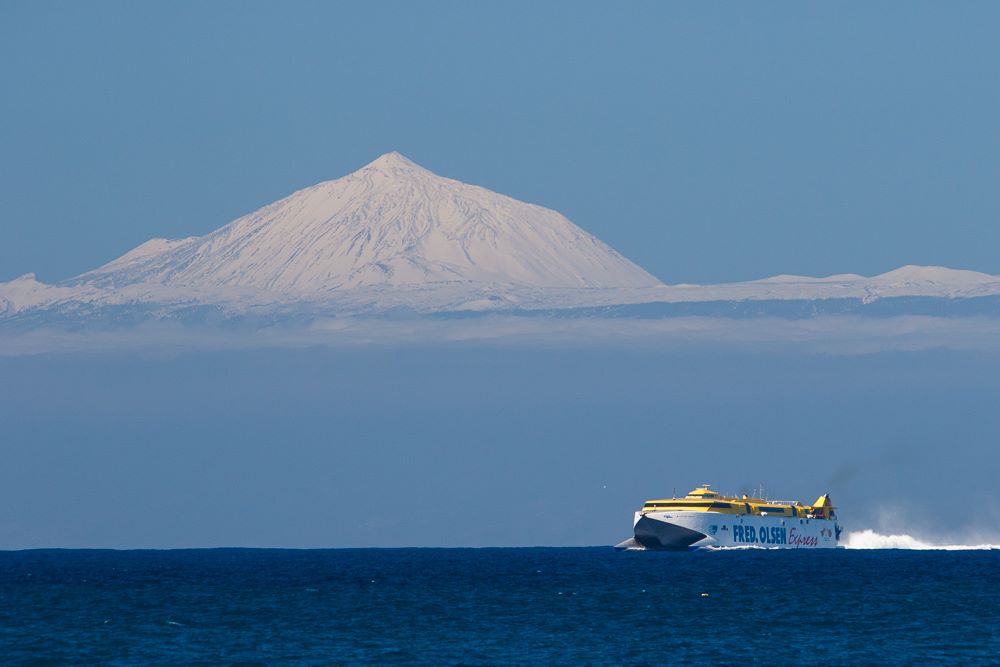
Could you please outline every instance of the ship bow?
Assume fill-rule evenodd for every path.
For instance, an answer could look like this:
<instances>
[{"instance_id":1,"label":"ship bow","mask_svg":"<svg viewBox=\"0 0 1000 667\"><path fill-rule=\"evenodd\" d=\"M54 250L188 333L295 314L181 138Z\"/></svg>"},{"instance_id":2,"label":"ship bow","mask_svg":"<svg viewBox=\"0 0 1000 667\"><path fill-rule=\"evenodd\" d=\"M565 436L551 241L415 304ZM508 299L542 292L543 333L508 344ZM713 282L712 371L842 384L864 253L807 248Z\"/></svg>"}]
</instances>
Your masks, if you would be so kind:
<instances>
[{"instance_id":1,"label":"ship bow","mask_svg":"<svg viewBox=\"0 0 1000 667\"><path fill-rule=\"evenodd\" d=\"M685 549L707 537L703 533L665 521L652 518L648 516L643 516L635 523L634 536L635 541L647 548L656 549Z\"/></svg>"}]
</instances>

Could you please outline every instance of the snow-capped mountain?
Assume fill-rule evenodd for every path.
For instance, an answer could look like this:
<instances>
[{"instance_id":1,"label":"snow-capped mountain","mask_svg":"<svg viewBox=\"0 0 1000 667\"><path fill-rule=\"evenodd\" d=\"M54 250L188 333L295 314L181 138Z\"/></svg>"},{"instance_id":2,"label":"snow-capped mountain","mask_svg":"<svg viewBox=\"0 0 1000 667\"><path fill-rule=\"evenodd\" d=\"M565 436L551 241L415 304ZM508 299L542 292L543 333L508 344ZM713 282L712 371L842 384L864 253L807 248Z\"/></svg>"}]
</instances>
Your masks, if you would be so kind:
<instances>
[{"instance_id":1,"label":"snow-capped mountain","mask_svg":"<svg viewBox=\"0 0 1000 667\"><path fill-rule=\"evenodd\" d=\"M394 286L440 283L506 283L547 288L647 287L659 284L658 280L558 213L432 173L393 151L348 176L309 187L238 219L205 236L172 241L156 238L72 282L103 287L121 287L138 284L201 287L246 287L287 294L315 294L334 290L381 285Z\"/></svg>"},{"instance_id":2,"label":"snow-capped mountain","mask_svg":"<svg viewBox=\"0 0 1000 667\"><path fill-rule=\"evenodd\" d=\"M0 322L33 324L102 322L132 323L149 319L250 316L268 321L403 311L425 313L466 311L577 312L589 315L689 313L749 314L790 313L788 302L806 304L792 308L796 313L849 312L886 299L922 312L955 312L949 301L963 301L962 312L1000 314L1000 277L940 267L907 266L871 278L847 273L822 278L782 275L754 281L713 285L666 285L556 212L434 174L396 153L388 153L348 176L303 189L202 236L176 240L152 239L108 264L56 285L46 285L30 274L0 285ZM899 297L938 300L933 304L913 304ZM718 304L709 309L686 307L691 303ZM640 306L623 312L620 306Z\"/></svg>"}]
</instances>

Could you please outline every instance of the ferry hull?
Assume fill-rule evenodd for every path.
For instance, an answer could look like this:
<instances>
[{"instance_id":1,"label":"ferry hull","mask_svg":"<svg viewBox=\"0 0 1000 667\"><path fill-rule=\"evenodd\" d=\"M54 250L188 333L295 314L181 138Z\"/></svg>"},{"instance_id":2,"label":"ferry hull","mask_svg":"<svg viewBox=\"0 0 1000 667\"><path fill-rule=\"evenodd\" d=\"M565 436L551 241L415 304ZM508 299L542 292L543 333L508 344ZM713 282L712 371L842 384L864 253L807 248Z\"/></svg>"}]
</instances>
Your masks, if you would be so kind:
<instances>
[{"instance_id":1,"label":"ferry hull","mask_svg":"<svg viewBox=\"0 0 1000 667\"><path fill-rule=\"evenodd\" d=\"M621 544L620 548L683 549L714 547L812 548L837 548L840 529L834 520L827 519L748 515L734 515L709 512L681 511L637 512L634 521L634 537Z\"/></svg>"},{"instance_id":2,"label":"ferry hull","mask_svg":"<svg viewBox=\"0 0 1000 667\"><path fill-rule=\"evenodd\" d=\"M643 547L650 549L686 549L706 538L705 534L678 524L643 516L635 523L634 532L634 541Z\"/></svg>"}]
</instances>

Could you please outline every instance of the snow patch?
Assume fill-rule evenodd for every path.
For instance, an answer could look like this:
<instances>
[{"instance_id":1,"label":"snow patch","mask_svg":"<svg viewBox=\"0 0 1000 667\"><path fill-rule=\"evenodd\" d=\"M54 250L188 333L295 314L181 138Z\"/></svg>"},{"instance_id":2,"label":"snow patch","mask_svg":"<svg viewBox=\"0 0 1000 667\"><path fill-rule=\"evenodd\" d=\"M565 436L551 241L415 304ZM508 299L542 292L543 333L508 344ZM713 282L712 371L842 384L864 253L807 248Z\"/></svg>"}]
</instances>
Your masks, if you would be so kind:
<instances>
[{"instance_id":1,"label":"snow patch","mask_svg":"<svg viewBox=\"0 0 1000 667\"><path fill-rule=\"evenodd\" d=\"M938 266L928 266L906 265L895 270L876 276L872 280L879 283L893 285L911 285L916 284L962 286L970 286L991 284L997 282L997 277L982 273L973 271L952 269Z\"/></svg>"}]
</instances>

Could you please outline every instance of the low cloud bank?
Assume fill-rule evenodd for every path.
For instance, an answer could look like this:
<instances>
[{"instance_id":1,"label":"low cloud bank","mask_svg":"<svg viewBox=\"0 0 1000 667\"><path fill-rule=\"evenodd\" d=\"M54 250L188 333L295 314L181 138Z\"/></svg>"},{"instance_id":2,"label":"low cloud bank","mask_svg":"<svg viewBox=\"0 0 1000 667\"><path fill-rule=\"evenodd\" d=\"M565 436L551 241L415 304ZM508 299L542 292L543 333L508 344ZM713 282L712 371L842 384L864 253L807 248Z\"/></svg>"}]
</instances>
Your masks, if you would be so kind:
<instances>
[{"instance_id":1,"label":"low cloud bank","mask_svg":"<svg viewBox=\"0 0 1000 667\"><path fill-rule=\"evenodd\" d=\"M164 349L240 349L327 346L388 345L439 345L516 346L523 345L663 347L724 346L740 349L853 355L892 351L918 351L938 348L1000 352L1000 317L963 317L905 316L878 318L850 316L819 316L806 319L698 317L676 317L656 319L596 318L565 319L498 315L464 319L414 318L329 318L296 325L279 324L261 327L186 325L173 322L148 322L127 328L70 331L54 329L0 330L0 357L85 351Z\"/></svg>"}]
</instances>

